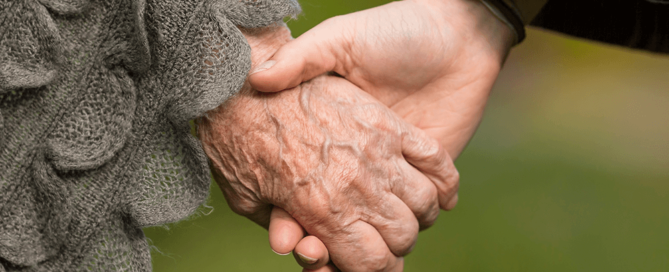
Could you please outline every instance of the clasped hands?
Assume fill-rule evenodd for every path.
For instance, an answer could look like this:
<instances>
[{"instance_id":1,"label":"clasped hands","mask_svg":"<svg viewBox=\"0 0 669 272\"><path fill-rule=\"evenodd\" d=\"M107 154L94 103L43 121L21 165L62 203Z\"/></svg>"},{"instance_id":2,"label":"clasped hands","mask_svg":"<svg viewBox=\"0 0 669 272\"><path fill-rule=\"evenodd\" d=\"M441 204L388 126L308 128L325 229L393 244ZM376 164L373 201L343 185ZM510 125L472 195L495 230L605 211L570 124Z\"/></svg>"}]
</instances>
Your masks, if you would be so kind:
<instances>
[{"instance_id":1,"label":"clasped hands","mask_svg":"<svg viewBox=\"0 0 669 272\"><path fill-rule=\"evenodd\" d=\"M215 178L232 210L269 229L271 248L281 254L295 250L297 260L304 268L333 272L336 267L344 271L402 271L403 257L413 249L419 230L431 226L437 218L440 208L448 210L456 206L459 177L451 158L459 154L473 133L481 117L487 96L511 42L510 31L476 1L457 0L438 4L432 1L402 1L328 20L294 41L285 25L277 25L260 30L242 30L252 48L252 60L255 71L240 93L198 121L198 134L211 161ZM323 74L332 70L342 77Z\"/></svg>"}]
</instances>

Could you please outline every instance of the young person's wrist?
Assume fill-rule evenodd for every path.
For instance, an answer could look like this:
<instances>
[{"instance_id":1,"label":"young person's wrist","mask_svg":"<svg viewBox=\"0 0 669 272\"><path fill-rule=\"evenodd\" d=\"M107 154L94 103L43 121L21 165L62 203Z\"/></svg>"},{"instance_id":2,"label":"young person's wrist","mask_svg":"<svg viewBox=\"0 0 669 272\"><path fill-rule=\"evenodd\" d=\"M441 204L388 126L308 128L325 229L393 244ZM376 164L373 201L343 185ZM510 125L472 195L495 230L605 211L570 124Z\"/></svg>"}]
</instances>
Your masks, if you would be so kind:
<instances>
[{"instance_id":1,"label":"young person's wrist","mask_svg":"<svg viewBox=\"0 0 669 272\"><path fill-rule=\"evenodd\" d=\"M486 51L492 52L503 62L511 48L518 42L518 35L513 26L504 21L499 17L481 0L411 0L417 3L428 7L435 11L435 14L451 22L451 25L462 28L460 31L468 32L471 39L467 43L473 48L487 48ZM483 45L480 47L473 46L476 44Z\"/></svg>"}]
</instances>

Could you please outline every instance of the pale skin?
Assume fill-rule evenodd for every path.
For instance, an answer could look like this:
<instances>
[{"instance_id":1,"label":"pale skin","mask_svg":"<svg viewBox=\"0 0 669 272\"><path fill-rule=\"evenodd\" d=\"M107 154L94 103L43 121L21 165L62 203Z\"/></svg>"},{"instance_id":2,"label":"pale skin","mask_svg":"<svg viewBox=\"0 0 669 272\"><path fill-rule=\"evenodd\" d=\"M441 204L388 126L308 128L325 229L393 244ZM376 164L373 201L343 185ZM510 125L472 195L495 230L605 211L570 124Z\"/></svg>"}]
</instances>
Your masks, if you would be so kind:
<instances>
[{"instance_id":1,"label":"pale skin","mask_svg":"<svg viewBox=\"0 0 669 272\"><path fill-rule=\"evenodd\" d=\"M305 254L313 255L309 241L330 253L329 259L324 257L311 264L314 268L327 269L334 266L322 266L331 261L345 271L402 271L403 256L411 252L420 228L432 225L441 208L448 209L455 205L459 176L446 150L435 140L419 129L406 122L381 102L343 78L323 75L288 90L273 94L265 94L252 89L249 83L234 97L198 121L198 134L211 161L215 177L232 209L268 229L280 239L270 239L270 244L279 253L289 253L304 236L304 231L314 235L305 239ZM252 63L256 65L268 59L282 45L290 41L290 33L284 25L279 25L260 30L243 31L252 49ZM294 240L284 243L285 236ZM300 232L292 232L296 226Z\"/></svg>"},{"instance_id":2,"label":"pale skin","mask_svg":"<svg viewBox=\"0 0 669 272\"><path fill-rule=\"evenodd\" d=\"M275 92L290 88L328 71L334 71L387 105L406 121L421 129L438 141L455 159L462 151L478 126L490 91L513 42L513 32L476 0L407 0L329 19L298 38L287 43L272 56L270 62L260 65L248 79L255 89L266 92ZM301 226L285 211L274 209L270 229L270 246L278 253L294 252L308 258L296 258L298 263L310 271L334 271L334 265L325 265L333 253L315 236L306 236ZM456 195L445 208L452 208L458 200Z\"/></svg>"}]
</instances>

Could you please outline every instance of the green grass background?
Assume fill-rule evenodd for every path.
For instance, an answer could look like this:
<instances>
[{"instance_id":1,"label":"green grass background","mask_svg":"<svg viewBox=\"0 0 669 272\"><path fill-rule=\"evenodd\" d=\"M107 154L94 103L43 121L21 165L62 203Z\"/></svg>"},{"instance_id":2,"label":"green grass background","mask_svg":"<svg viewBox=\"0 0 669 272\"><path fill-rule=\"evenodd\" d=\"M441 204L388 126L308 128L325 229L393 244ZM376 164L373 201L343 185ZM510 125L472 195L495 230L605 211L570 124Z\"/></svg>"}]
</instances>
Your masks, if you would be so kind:
<instances>
[{"instance_id":1,"label":"green grass background","mask_svg":"<svg viewBox=\"0 0 669 272\"><path fill-rule=\"evenodd\" d=\"M406 271L669 271L669 57L580 41L530 28L526 41L513 50L493 91L485 117L474 139L456 163L461 173L460 202L454 211L442 213L436 225L421 234L414 251L406 259ZM146 228L145 232L151 242L154 271L301 271L291 256L278 256L269 249L266 230L231 212L217 186L213 184L208 205L190 219L164 227ZM304 14L289 23L295 37L329 17L379 5L386 1L303 1Z\"/></svg>"}]
</instances>

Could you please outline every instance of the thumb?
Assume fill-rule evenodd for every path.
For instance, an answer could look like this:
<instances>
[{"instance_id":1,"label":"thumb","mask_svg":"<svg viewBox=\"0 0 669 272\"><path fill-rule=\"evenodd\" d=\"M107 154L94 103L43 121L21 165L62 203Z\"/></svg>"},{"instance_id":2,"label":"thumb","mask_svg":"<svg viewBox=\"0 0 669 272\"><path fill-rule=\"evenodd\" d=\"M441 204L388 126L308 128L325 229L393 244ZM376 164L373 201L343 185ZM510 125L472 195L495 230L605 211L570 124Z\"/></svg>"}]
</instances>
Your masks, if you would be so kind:
<instances>
[{"instance_id":1,"label":"thumb","mask_svg":"<svg viewBox=\"0 0 669 272\"><path fill-rule=\"evenodd\" d=\"M270 246L274 252L280 255L286 255L295 249L298 244L306 234L300 224L287 212L281 208L275 206L272 210L269 225L269 240Z\"/></svg>"},{"instance_id":2,"label":"thumb","mask_svg":"<svg viewBox=\"0 0 669 272\"><path fill-rule=\"evenodd\" d=\"M339 61L346 58L345 50L347 41L342 34L342 28L332 19L328 19L297 38L285 44L273 55L271 59L261 64L250 73L249 82L254 89L264 92L275 92L295 87L303 82L330 71L334 71L345 76Z\"/></svg>"}]
</instances>

